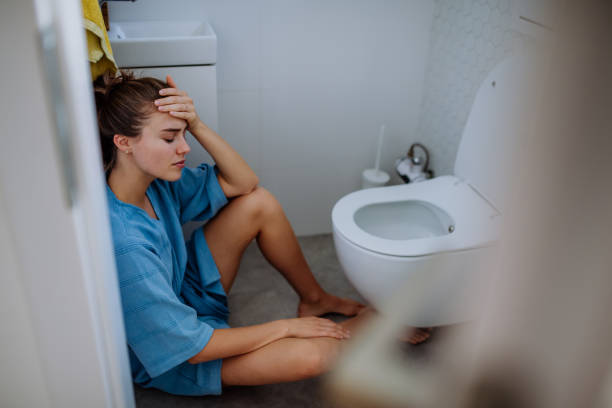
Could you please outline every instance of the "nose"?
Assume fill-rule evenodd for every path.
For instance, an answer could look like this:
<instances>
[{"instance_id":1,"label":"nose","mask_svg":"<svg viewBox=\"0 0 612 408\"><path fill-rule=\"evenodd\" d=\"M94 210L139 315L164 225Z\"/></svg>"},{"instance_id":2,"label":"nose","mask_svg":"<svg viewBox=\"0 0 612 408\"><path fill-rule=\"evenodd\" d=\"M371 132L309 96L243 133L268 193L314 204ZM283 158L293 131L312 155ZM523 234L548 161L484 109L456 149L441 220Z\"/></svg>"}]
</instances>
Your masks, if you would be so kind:
<instances>
[{"instance_id":1,"label":"nose","mask_svg":"<svg viewBox=\"0 0 612 408\"><path fill-rule=\"evenodd\" d=\"M177 147L177 153L181 155L184 155L190 152L191 148L190 147L186 141L185 137L181 137L181 141Z\"/></svg>"}]
</instances>

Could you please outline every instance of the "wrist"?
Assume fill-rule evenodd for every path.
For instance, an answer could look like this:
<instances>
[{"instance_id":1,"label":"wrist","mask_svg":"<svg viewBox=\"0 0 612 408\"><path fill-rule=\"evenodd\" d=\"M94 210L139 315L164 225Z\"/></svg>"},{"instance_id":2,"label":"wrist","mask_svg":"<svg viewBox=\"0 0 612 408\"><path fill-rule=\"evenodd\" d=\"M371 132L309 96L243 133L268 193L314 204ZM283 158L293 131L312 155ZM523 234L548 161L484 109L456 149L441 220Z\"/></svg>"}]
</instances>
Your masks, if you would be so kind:
<instances>
[{"instance_id":1,"label":"wrist","mask_svg":"<svg viewBox=\"0 0 612 408\"><path fill-rule=\"evenodd\" d=\"M206 124L200 120L197 120L197 122L189 125L189 131L195 136L201 136L205 134L206 132L210 130Z\"/></svg>"},{"instance_id":2,"label":"wrist","mask_svg":"<svg viewBox=\"0 0 612 408\"><path fill-rule=\"evenodd\" d=\"M277 328L280 337L278 338L286 338L291 337L290 326L290 324L289 319L284 319L274 322L277 323L278 329Z\"/></svg>"}]
</instances>

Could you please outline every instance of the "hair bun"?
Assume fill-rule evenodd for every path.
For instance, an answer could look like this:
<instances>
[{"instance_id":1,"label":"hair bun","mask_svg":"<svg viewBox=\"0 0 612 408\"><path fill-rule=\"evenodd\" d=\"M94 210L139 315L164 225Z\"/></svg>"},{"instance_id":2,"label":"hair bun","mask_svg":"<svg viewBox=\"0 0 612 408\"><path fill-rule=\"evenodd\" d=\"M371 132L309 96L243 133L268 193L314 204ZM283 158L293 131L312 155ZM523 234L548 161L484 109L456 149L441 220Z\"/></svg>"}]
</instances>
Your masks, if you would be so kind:
<instances>
[{"instance_id":1,"label":"hair bun","mask_svg":"<svg viewBox=\"0 0 612 408\"><path fill-rule=\"evenodd\" d=\"M98 94L106 95L115 87L125 82L134 80L135 78L134 74L130 71L125 70L121 70L114 74L109 71L107 71L102 75L97 78L93 83L94 87L94 92Z\"/></svg>"},{"instance_id":2,"label":"hair bun","mask_svg":"<svg viewBox=\"0 0 612 408\"><path fill-rule=\"evenodd\" d=\"M131 71L121 70L116 73L117 74L107 71L96 79L93 83L95 101L97 113L99 117L101 111L104 109L108 102L111 92L120 85L129 81L136 80L134 75Z\"/></svg>"}]
</instances>

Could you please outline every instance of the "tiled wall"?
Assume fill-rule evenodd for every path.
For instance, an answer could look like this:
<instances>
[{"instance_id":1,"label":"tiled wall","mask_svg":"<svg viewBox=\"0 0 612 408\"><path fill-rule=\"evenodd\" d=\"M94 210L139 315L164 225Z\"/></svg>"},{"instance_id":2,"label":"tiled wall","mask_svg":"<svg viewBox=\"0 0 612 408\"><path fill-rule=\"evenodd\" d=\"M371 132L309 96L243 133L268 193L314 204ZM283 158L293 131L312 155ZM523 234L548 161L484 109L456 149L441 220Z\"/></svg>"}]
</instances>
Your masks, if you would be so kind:
<instances>
[{"instance_id":1,"label":"tiled wall","mask_svg":"<svg viewBox=\"0 0 612 408\"><path fill-rule=\"evenodd\" d=\"M498 62L518 49L527 41L524 35L513 29L513 0L435 0L434 17L430 39L430 54L418 129L413 141L420 141L430 148L431 163L436 175L452 174L456 155L464 127L478 88L489 72Z\"/></svg>"}]
</instances>

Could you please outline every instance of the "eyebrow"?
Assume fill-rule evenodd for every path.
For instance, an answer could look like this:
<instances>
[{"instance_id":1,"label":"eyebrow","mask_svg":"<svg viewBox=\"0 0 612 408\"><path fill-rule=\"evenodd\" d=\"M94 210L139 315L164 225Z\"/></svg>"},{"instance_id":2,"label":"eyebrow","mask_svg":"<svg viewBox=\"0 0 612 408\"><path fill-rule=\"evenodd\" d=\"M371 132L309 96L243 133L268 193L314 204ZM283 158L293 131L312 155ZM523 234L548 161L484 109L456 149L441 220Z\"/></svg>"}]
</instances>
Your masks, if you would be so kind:
<instances>
[{"instance_id":1,"label":"eyebrow","mask_svg":"<svg viewBox=\"0 0 612 408\"><path fill-rule=\"evenodd\" d=\"M183 130L186 128L182 128L183 127L179 128L170 128L162 129L161 132L178 132Z\"/></svg>"}]
</instances>

